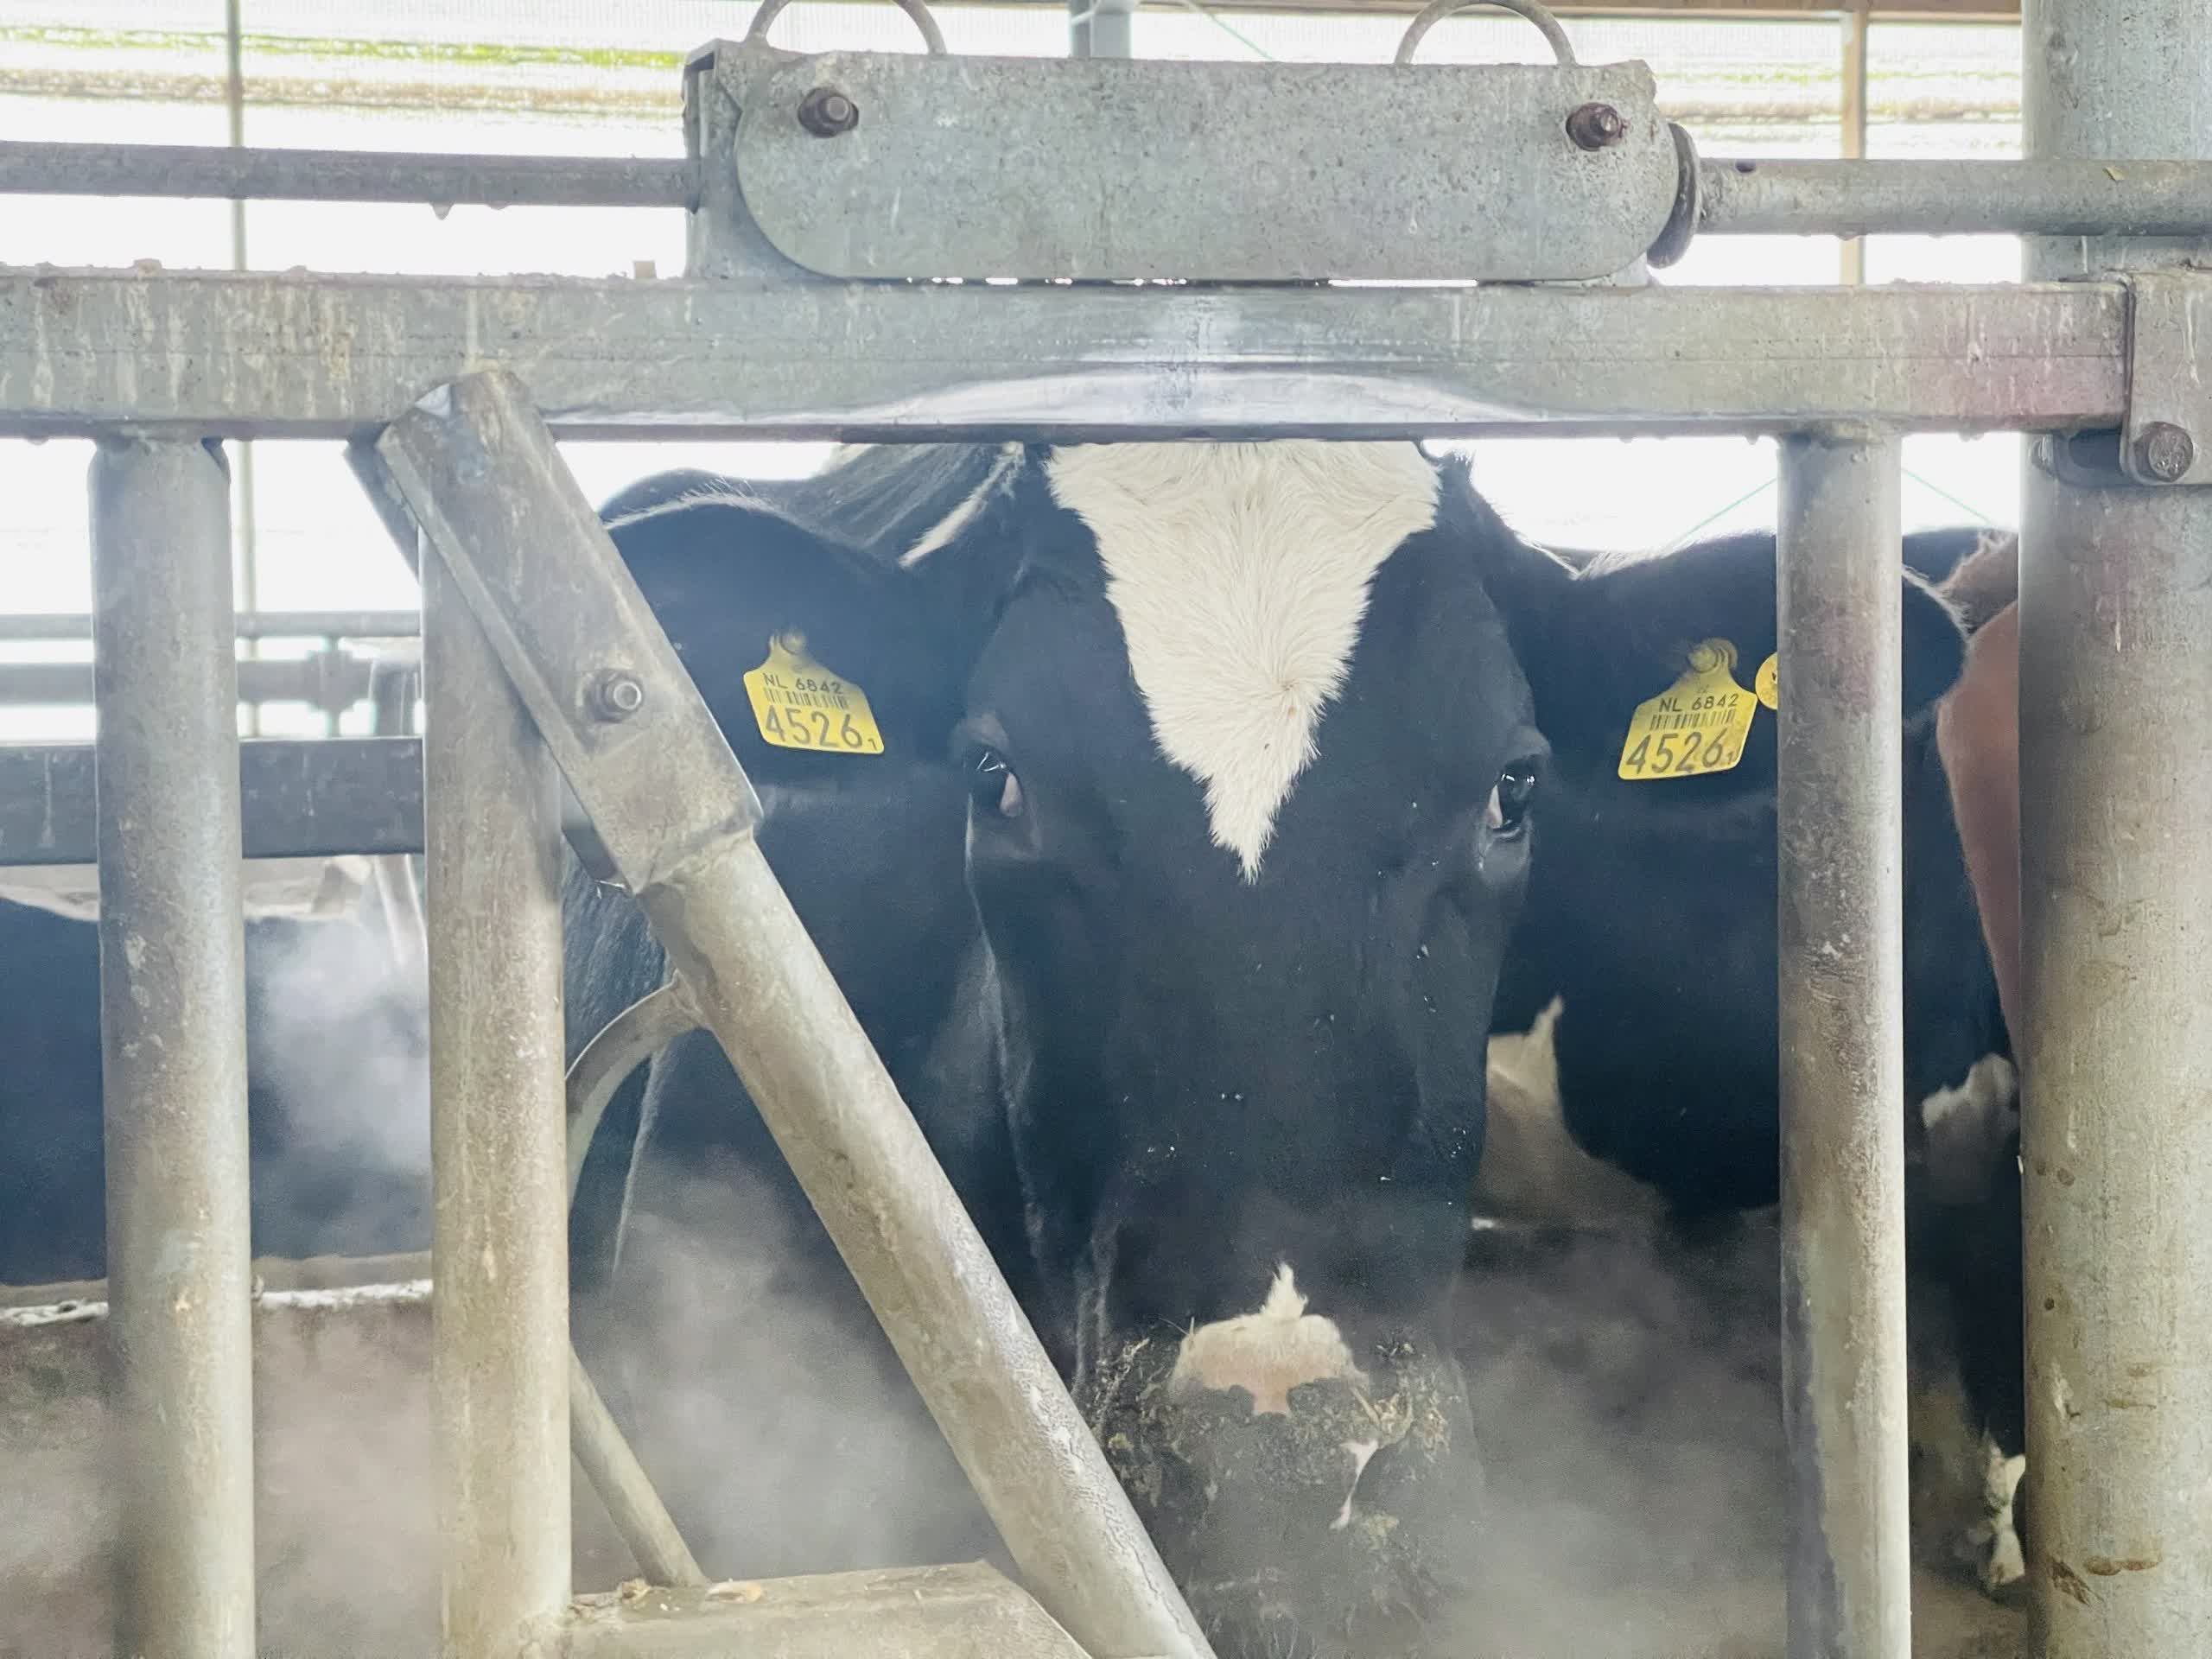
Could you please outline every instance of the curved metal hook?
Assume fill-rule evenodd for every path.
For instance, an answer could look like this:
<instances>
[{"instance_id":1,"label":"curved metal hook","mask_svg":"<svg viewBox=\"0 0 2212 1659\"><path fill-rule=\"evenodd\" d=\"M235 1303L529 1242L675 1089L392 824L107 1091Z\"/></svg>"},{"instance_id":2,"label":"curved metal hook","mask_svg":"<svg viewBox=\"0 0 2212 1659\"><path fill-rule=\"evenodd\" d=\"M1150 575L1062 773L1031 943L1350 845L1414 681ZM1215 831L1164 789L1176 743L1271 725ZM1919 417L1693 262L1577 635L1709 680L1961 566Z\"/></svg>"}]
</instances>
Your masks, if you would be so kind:
<instances>
[{"instance_id":1,"label":"curved metal hook","mask_svg":"<svg viewBox=\"0 0 2212 1659\"><path fill-rule=\"evenodd\" d=\"M940 28L925 0L893 0L912 20L922 36L927 51L931 55L945 55L948 50ZM766 33L772 22L791 3L791 0L763 0L744 37L745 42L766 41Z\"/></svg>"},{"instance_id":2,"label":"curved metal hook","mask_svg":"<svg viewBox=\"0 0 2212 1659\"><path fill-rule=\"evenodd\" d=\"M573 1206L583 1165L607 1104L622 1083L638 1068L679 1037L700 1027L700 1022L672 978L613 1017L578 1053L567 1075L568 1192Z\"/></svg>"},{"instance_id":3,"label":"curved metal hook","mask_svg":"<svg viewBox=\"0 0 2212 1659\"><path fill-rule=\"evenodd\" d=\"M1419 43L1436 23L1473 5L1489 5L1520 15L1536 27L1552 46L1559 66L1574 66L1578 62L1566 31L1556 17L1537 0L1433 0L1409 24L1398 47L1394 62L1401 66L1409 65ZM766 0L769 6L776 5L779 0Z\"/></svg>"}]
</instances>

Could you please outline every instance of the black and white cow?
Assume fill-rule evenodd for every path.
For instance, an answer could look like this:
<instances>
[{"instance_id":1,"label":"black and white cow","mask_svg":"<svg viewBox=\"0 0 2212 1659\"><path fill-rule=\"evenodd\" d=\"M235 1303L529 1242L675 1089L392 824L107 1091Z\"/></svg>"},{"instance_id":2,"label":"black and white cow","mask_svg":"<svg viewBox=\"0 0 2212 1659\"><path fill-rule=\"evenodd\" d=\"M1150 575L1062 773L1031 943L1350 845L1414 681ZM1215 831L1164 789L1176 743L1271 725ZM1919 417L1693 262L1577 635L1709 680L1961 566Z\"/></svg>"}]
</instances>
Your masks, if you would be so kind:
<instances>
[{"instance_id":1,"label":"black and white cow","mask_svg":"<svg viewBox=\"0 0 2212 1659\"><path fill-rule=\"evenodd\" d=\"M262 916L246 922L248 1098L253 1247L256 1254L295 1258L320 1254L376 1255L429 1246L427 1022L420 969L399 970L381 933L353 920ZM0 1043L10 1058L0 1077L0 1284L30 1285L101 1277L105 1272L105 1176L98 926L94 922L36 905L0 899Z\"/></svg>"},{"instance_id":2,"label":"black and white cow","mask_svg":"<svg viewBox=\"0 0 2212 1659\"><path fill-rule=\"evenodd\" d=\"M1625 782L1614 768L1630 708L1667 684L1678 663L1628 644L1603 656L1606 667L1538 692L1537 721L1554 749L1529 891L1495 1005L1503 1160L1483 1172L1484 1207L1516 1218L1581 1220L1625 1215L1689 1221L1772 1205L1779 1195L1777 849L1773 714L1759 711L1740 765L1706 778ZM2020 1577L2022 1554L2011 1514L2024 1432L2018 1334L2017 1082L1999 983L1961 847L1936 716L1959 666L1954 646L1907 634L1904 664L1904 974L1909 1255L1915 1279L1947 1300L1973 1429L1981 1437L1987 1508L1969 1538L1984 1584L1993 1590ZM1707 636L1729 639L1746 665L1775 651L1771 534L1721 537L1656 560L1579 560L1586 577L1667 596L1670 607L1702 607ZM2012 556L2010 538L1953 530L1906 537L1907 565L1986 585L1992 563Z\"/></svg>"},{"instance_id":3,"label":"black and white cow","mask_svg":"<svg viewBox=\"0 0 2212 1659\"><path fill-rule=\"evenodd\" d=\"M1282 443L864 449L794 485L656 480L609 505L613 537L772 810L764 843L1182 1581L1231 1644L1379 1650L1480 1573L1475 1459L1444 1314L1465 1252L1484 1122L1489 1007L1542 823L1554 754L1540 718L1726 626L1772 632L1772 563L1746 556L1728 582L1669 583L1637 569L1583 575L1513 535L1470 488L1463 467L1403 445ZM629 1179L629 1226L742 1187L725 1228L778 1241L768 1266L709 1292L804 1307L807 1355L873 1333L719 1054L702 1038L670 1051L632 1102L648 1151ZM852 1516L798 1525L727 1489L747 1469L859 1497L882 1442L840 1450L774 1419L677 1503L709 1554L758 1572L850 1564ZM887 744L882 756L806 753L765 742L741 680L785 632L868 697ZM571 1048L658 978L659 960L627 906L575 877L569 899ZM1963 641L1948 610L1908 582L1909 696L1923 706L1956 675ZM624 1245L608 1306L648 1303L677 1271ZM631 1405L682 1371L664 1348L629 1369ZM578 1239L580 1272L607 1268L605 1229ZM912 1555L895 1526L860 1548Z\"/></svg>"}]
</instances>

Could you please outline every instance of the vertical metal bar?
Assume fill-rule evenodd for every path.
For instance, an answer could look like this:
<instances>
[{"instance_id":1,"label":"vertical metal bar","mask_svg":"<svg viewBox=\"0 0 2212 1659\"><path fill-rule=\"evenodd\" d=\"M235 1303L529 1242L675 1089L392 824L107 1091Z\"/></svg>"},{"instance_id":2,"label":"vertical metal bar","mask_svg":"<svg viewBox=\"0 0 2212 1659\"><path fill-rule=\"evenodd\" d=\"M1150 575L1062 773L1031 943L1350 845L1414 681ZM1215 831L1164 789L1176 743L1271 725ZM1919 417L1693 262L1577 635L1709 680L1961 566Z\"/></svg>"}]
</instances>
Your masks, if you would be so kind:
<instances>
[{"instance_id":1,"label":"vertical metal bar","mask_svg":"<svg viewBox=\"0 0 2212 1659\"><path fill-rule=\"evenodd\" d=\"M423 562L425 825L433 1157L433 1392L444 1562L442 1651L451 1659L511 1659L550 1635L568 1599L570 1553L565 1151L559 822L553 767L467 605L438 560Z\"/></svg>"},{"instance_id":2,"label":"vertical metal bar","mask_svg":"<svg viewBox=\"0 0 2212 1659\"><path fill-rule=\"evenodd\" d=\"M111 1346L122 1491L118 1650L163 1659L247 1659L255 1639L250 1239L237 690L226 476L219 456L195 441L106 440L91 466L99 934Z\"/></svg>"},{"instance_id":3,"label":"vertical metal bar","mask_svg":"<svg viewBox=\"0 0 2212 1659\"><path fill-rule=\"evenodd\" d=\"M1871 0L1853 0L1842 20L1840 158L1858 161L1866 156L1869 111L1868 50L1871 20ZM1866 238L1847 238L1840 243L1840 281L1850 286L1865 283Z\"/></svg>"},{"instance_id":4,"label":"vertical metal bar","mask_svg":"<svg viewBox=\"0 0 2212 1659\"><path fill-rule=\"evenodd\" d=\"M2020 724L2027 1465L2024 1516L2034 1651L2048 1659L2110 1659L2212 1651L2212 1507L2203 1497L2212 1463L2212 1234L2204 1198L2212 1159L2212 1027L2202 1003L2212 971L2212 491L2068 487L2031 467L2024 477L2020 609ZM2198 0L2027 0L2023 22L2024 137L2030 158L2212 158L2212 10ZM2173 241L2068 238L2027 244L2031 279L2205 260L2212 248Z\"/></svg>"},{"instance_id":5,"label":"vertical metal bar","mask_svg":"<svg viewBox=\"0 0 2212 1659\"><path fill-rule=\"evenodd\" d=\"M238 442L234 507L237 561L236 593L238 607L250 613L258 609L257 523L256 512L254 447L251 440ZM243 70L242 0L226 0L226 107L229 146L241 149L245 143L245 99ZM232 267L239 271L248 268L247 203L242 199L230 202ZM258 736L262 728L262 711L258 703L249 703L244 712L246 734ZM245 656L256 659L263 654L261 642L254 638L245 643Z\"/></svg>"},{"instance_id":6,"label":"vertical metal bar","mask_svg":"<svg viewBox=\"0 0 2212 1659\"><path fill-rule=\"evenodd\" d=\"M1894 435L1827 432L1791 436L1782 444L1780 488L1778 783L1784 1413L1792 1477L1788 1624L1789 1659L1909 1659L1910 1634L1904 1230L1899 443Z\"/></svg>"},{"instance_id":7,"label":"vertical metal bar","mask_svg":"<svg viewBox=\"0 0 2212 1659\"><path fill-rule=\"evenodd\" d=\"M1070 57L1126 58L1133 57L1133 20L1139 0L1070 0Z\"/></svg>"}]
</instances>

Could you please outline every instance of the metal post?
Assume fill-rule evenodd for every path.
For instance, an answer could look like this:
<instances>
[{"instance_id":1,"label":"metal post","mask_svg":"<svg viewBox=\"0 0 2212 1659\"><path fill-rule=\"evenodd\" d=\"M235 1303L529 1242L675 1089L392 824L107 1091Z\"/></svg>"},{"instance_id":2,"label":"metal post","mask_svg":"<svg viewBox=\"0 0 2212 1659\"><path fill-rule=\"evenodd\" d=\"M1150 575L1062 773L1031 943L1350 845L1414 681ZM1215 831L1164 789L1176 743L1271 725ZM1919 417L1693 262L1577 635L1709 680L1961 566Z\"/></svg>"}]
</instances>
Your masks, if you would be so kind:
<instances>
[{"instance_id":1,"label":"metal post","mask_svg":"<svg viewBox=\"0 0 2212 1659\"><path fill-rule=\"evenodd\" d=\"M122 1492L118 1649L161 1659L246 1659L255 1643L251 1291L238 747L227 480L220 458L196 441L104 441L91 465L101 998L111 1351Z\"/></svg>"},{"instance_id":2,"label":"metal post","mask_svg":"<svg viewBox=\"0 0 2212 1659\"><path fill-rule=\"evenodd\" d=\"M2033 1651L2047 1659L2133 1659L2212 1651L2212 1509L2203 1492L2212 1459L2212 1230L2205 1218L2205 1172L2212 1167L2212 1027L2202 1007L2212 971L2212 760L2202 736L2212 718L2212 491L2068 487L2031 468L2023 494L2020 695L2027 1444L2025 1525ZM2212 158L2212 11L2199 0L2027 0L2023 24L2024 137L2031 158ZM2066 238L2028 245L2031 276L2179 264L2209 251L2186 243Z\"/></svg>"},{"instance_id":3,"label":"metal post","mask_svg":"<svg viewBox=\"0 0 2212 1659\"><path fill-rule=\"evenodd\" d=\"M1783 442L1780 486L1778 787L1784 1414L1792 1476L1788 1619L1789 1659L1909 1659L1910 1630L1904 1226L1899 442L1894 435L1836 432L1795 435Z\"/></svg>"},{"instance_id":4,"label":"metal post","mask_svg":"<svg viewBox=\"0 0 2212 1659\"><path fill-rule=\"evenodd\" d=\"M444 1564L442 1651L451 1659L505 1659L549 1649L569 1592L570 1517L560 833L553 767L470 609L438 561L423 561L425 727L424 753L433 1180L433 1394Z\"/></svg>"},{"instance_id":5,"label":"metal post","mask_svg":"<svg viewBox=\"0 0 2212 1659\"><path fill-rule=\"evenodd\" d=\"M1139 0L1070 0L1070 57L1126 58L1133 57L1132 25Z\"/></svg>"},{"instance_id":6,"label":"metal post","mask_svg":"<svg viewBox=\"0 0 2212 1659\"><path fill-rule=\"evenodd\" d=\"M1842 95L1840 156L1846 160L1862 160L1866 157L1869 111L1868 50L1871 19L1871 0L1854 0L1841 21L1843 33L1841 67ZM1848 238L1840 242L1840 281L1855 286L1865 283L1865 238Z\"/></svg>"}]
</instances>

